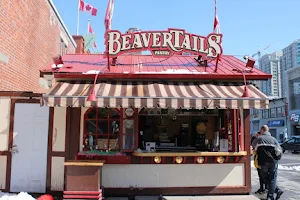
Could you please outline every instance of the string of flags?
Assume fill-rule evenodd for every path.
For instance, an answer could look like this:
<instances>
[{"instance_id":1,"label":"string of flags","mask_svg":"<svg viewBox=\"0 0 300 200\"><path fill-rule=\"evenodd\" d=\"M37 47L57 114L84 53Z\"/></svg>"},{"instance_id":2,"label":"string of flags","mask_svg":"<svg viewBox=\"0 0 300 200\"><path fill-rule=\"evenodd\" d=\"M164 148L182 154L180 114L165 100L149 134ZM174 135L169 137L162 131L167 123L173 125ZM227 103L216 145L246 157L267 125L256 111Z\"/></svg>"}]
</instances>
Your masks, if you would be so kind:
<instances>
[{"instance_id":1,"label":"string of flags","mask_svg":"<svg viewBox=\"0 0 300 200\"><path fill-rule=\"evenodd\" d=\"M88 33L93 34L94 34L92 27L89 20L88 21ZM96 49L97 47L97 45L95 41L93 45Z\"/></svg>"},{"instance_id":2,"label":"string of flags","mask_svg":"<svg viewBox=\"0 0 300 200\"><path fill-rule=\"evenodd\" d=\"M77 28L77 34L78 36L79 22L79 11L87 13L93 16L97 16L97 8L86 2L82 0L78 0L78 9ZM114 8L114 0L108 0L108 4L104 20L105 32L109 30L111 30L112 20ZM214 15L213 31L214 33L221 34L220 25L217 13L217 0L214 0L215 16ZM93 34L94 34L92 27L89 21L88 22L88 33ZM97 45L95 41L94 46L96 49L97 47ZM219 60L221 60L220 57Z\"/></svg>"}]
</instances>

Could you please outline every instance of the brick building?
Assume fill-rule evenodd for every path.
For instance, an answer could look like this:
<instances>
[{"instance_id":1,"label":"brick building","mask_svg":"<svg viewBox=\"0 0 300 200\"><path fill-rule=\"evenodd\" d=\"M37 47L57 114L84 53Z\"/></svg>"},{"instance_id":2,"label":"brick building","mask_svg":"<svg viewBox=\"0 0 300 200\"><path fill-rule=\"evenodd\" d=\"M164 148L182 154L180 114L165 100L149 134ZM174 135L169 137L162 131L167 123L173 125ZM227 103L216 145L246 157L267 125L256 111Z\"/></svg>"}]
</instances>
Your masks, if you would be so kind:
<instances>
[{"instance_id":1,"label":"brick building","mask_svg":"<svg viewBox=\"0 0 300 200\"><path fill-rule=\"evenodd\" d=\"M0 91L22 91L43 92L44 90L39 83L39 70L45 66L52 62L52 57L59 55L57 54L71 53L75 53L76 44L51 0L25 0L21 1L0 1L0 81Z\"/></svg>"},{"instance_id":2,"label":"brick building","mask_svg":"<svg viewBox=\"0 0 300 200\"><path fill-rule=\"evenodd\" d=\"M40 107L40 103L41 93L47 92L40 82L40 70L51 63L53 63L52 58L59 54L74 53L77 45L75 40L82 40L82 37L72 37L51 0L0 0L0 190L15 192L19 192L23 190L20 186L26 186L26 192L45 192L46 179L50 172L46 170L46 166L50 161L47 160L47 149L49 116L49 108L44 107ZM41 184L42 190L34 189ZM21 174L28 174L27 178L23 176L20 180ZM23 181L29 177L28 184ZM42 181L37 183L37 177ZM21 128L21 124L27 126Z\"/></svg>"}]
</instances>

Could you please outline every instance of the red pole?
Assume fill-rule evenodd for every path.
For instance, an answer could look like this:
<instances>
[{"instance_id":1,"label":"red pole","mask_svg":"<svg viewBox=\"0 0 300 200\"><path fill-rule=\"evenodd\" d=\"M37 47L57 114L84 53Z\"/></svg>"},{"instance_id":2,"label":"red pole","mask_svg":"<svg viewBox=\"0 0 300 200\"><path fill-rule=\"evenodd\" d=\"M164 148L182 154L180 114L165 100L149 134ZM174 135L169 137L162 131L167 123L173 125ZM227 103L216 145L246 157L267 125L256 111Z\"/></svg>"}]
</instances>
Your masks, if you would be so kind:
<instances>
[{"instance_id":1,"label":"red pole","mask_svg":"<svg viewBox=\"0 0 300 200\"><path fill-rule=\"evenodd\" d=\"M107 55L108 69L110 73L110 62L109 51L107 51Z\"/></svg>"},{"instance_id":2,"label":"red pole","mask_svg":"<svg viewBox=\"0 0 300 200\"><path fill-rule=\"evenodd\" d=\"M215 72L217 72L219 59L220 55L221 54L218 54L216 60L217 58L215 66Z\"/></svg>"}]
</instances>

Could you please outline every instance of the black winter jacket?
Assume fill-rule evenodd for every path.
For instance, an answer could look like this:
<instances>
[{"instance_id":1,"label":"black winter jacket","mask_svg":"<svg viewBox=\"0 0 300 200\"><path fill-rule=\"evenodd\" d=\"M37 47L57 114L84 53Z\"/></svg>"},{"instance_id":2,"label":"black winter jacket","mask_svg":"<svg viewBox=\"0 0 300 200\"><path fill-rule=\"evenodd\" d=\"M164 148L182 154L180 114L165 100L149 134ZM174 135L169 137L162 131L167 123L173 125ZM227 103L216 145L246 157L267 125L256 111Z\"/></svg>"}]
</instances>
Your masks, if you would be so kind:
<instances>
[{"instance_id":1,"label":"black winter jacket","mask_svg":"<svg viewBox=\"0 0 300 200\"><path fill-rule=\"evenodd\" d=\"M257 138L257 142L255 148L258 158L258 164L260 165L264 165L268 163L277 163L279 159L280 160L282 155L282 151L281 147L278 142L276 138L272 137L270 133L269 132L265 132Z\"/></svg>"}]
</instances>

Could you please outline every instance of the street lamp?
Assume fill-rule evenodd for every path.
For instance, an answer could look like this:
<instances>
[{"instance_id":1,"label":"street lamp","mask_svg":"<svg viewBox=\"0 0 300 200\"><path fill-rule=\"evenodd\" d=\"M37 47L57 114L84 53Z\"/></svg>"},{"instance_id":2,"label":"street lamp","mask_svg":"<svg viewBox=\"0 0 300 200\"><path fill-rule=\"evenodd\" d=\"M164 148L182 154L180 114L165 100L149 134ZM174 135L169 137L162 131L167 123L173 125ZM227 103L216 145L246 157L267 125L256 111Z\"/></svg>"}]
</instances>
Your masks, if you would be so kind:
<instances>
[{"instance_id":1,"label":"street lamp","mask_svg":"<svg viewBox=\"0 0 300 200\"><path fill-rule=\"evenodd\" d=\"M242 97L245 98L252 98L251 94L249 92L246 79L245 72L248 72L252 70L250 69L242 70L238 69L234 69L232 70L240 73L242 73L244 81L244 91Z\"/></svg>"}]
</instances>

